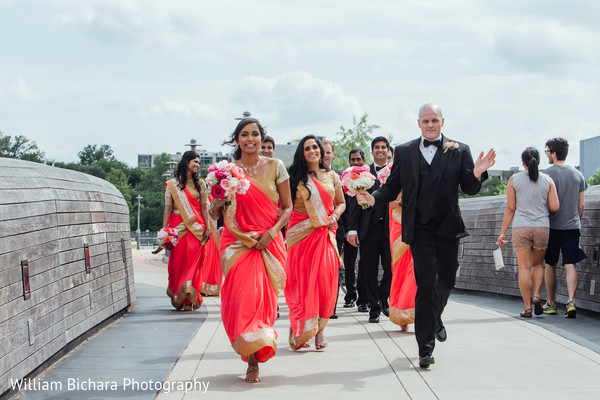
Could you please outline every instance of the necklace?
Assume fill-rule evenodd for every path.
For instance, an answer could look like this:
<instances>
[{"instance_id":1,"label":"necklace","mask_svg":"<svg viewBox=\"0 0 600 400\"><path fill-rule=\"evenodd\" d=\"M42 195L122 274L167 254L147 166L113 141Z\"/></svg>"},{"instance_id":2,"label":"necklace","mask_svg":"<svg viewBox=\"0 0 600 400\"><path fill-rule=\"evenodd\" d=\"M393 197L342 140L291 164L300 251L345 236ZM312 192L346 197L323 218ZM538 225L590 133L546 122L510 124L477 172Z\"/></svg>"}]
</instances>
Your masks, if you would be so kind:
<instances>
[{"instance_id":1,"label":"necklace","mask_svg":"<svg viewBox=\"0 0 600 400\"><path fill-rule=\"evenodd\" d=\"M248 176L253 177L257 175L257 170L261 162L260 157L259 158L256 164L253 166L245 167L240 158L240 167L242 167L242 168Z\"/></svg>"}]
</instances>

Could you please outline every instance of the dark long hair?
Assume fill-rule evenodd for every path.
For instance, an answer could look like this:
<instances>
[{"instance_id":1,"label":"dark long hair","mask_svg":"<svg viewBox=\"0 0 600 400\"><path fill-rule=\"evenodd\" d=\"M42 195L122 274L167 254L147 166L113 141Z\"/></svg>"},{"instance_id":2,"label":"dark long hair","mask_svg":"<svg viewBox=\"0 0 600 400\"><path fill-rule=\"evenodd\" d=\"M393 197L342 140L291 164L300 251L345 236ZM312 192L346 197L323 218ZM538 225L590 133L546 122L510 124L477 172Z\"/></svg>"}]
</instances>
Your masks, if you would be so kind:
<instances>
[{"instance_id":1,"label":"dark long hair","mask_svg":"<svg viewBox=\"0 0 600 400\"><path fill-rule=\"evenodd\" d=\"M290 185L292 202L295 198L298 185L302 182L309 192L309 199L311 195L310 188L306 184L308 180L308 165L304 156L304 143L309 139L314 139L316 142L320 150L319 168L329 170L323 163L323 157L324 151L321 142L313 135L308 135L303 138L300 141L294 155L293 161L288 170L290 177Z\"/></svg>"},{"instance_id":2,"label":"dark long hair","mask_svg":"<svg viewBox=\"0 0 600 400\"><path fill-rule=\"evenodd\" d=\"M189 150L183 153L182 157L177 166L174 176L178 182L178 186L183 190L185 187L187 179L187 169L190 162L195 159L200 157L196 151ZM199 178L197 172L191 176L196 189L200 194Z\"/></svg>"},{"instance_id":3,"label":"dark long hair","mask_svg":"<svg viewBox=\"0 0 600 400\"><path fill-rule=\"evenodd\" d=\"M527 147L523 152L521 156L522 160L527 167L529 177L532 182L537 182L539 175L539 171L538 167L539 163L539 154L537 150L533 147Z\"/></svg>"},{"instance_id":4,"label":"dark long hair","mask_svg":"<svg viewBox=\"0 0 600 400\"><path fill-rule=\"evenodd\" d=\"M236 145L239 135L245 126L252 123L256 123L259 129L261 136L261 141L264 141L266 135L266 131L257 119L251 118L244 118L239 122L234 131L230 136L229 140L222 143L227 144L232 146L236 146L233 157L235 161L236 160L240 159L242 152L240 147Z\"/></svg>"}]
</instances>

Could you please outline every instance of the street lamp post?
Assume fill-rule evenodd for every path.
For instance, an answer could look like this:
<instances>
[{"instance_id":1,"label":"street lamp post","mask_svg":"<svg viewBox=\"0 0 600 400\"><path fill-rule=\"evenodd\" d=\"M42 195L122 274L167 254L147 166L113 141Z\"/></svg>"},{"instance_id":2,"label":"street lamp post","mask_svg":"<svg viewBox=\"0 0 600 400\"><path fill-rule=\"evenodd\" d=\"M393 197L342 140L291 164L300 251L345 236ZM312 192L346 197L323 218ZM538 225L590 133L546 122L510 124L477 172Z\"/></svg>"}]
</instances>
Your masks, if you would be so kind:
<instances>
[{"instance_id":1,"label":"street lamp post","mask_svg":"<svg viewBox=\"0 0 600 400\"><path fill-rule=\"evenodd\" d=\"M140 195L139 194L136 198L138 201L137 223L137 229L136 233L137 239L137 248L139 251L140 247L140 233L141 235L140 226L140 201L144 198Z\"/></svg>"}]
</instances>

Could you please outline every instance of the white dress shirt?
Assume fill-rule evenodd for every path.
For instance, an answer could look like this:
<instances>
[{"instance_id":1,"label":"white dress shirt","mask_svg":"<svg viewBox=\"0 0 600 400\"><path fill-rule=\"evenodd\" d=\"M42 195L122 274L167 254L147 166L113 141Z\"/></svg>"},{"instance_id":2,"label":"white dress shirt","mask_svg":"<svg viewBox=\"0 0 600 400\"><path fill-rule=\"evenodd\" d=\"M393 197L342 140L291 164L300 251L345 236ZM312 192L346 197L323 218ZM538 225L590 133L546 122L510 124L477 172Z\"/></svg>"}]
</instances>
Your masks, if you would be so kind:
<instances>
[{"instance_id":1,"label":"white dress shirt","mask_svg":"<svg viewBox=\"0 0 600 400\"><path fill-rule=\"evenodd\" d=\"M435 146L431 145L427 147L424 146L424 139L425 139L422 135L419 147L421 153L430 166L438 148ZM442 135L441 135L437 138L433 140L442 140Z\"/></svg>"}]
</instances>

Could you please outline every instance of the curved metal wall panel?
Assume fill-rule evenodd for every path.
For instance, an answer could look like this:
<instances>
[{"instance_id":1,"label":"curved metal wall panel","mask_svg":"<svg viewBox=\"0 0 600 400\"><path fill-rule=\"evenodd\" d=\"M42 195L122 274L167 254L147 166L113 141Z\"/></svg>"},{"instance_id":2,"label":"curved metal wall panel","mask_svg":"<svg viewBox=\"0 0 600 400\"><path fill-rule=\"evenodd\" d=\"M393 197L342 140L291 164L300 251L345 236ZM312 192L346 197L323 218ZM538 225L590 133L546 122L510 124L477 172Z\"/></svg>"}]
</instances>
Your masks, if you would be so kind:
<instances>
[{"instance_id":1,"label":"curved metal wall panel","mask_svg":"<svg viewBox=\"0 0 600 400\"><path fill-rule=\"evenodd\" d=\"M78 172L20 160L0 158L0 375L0 394L10 389L10 379L21 379L77 338L108 318L122 312L133 304L135 296L128 207L120 192L111 184L101 179Z\"/></svg>"}]
</instances>

